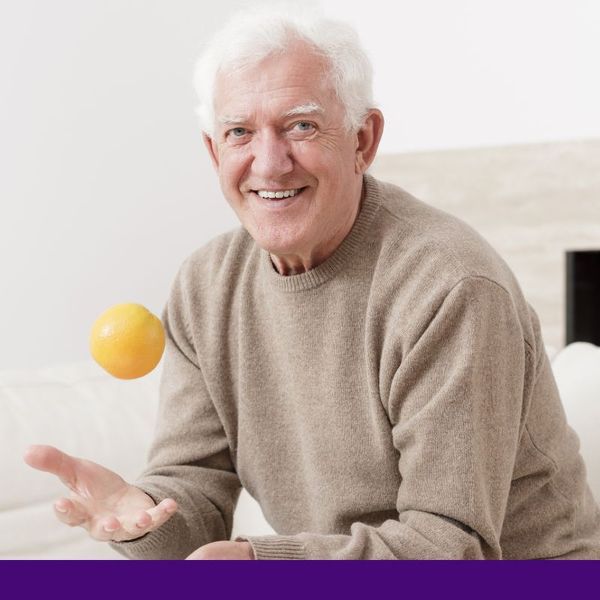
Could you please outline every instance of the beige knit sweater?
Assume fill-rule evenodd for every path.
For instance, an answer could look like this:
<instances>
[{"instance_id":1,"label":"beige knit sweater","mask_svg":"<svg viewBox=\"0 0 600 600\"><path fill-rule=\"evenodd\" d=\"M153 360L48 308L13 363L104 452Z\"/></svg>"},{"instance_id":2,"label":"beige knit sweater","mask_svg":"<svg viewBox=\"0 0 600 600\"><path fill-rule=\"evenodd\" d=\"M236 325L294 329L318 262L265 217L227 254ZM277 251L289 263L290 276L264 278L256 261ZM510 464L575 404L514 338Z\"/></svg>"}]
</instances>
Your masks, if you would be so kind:
<instances>
[{"instance_id":1,"label":"beige knit sweater","mask_svg":"<svg viewBox=\"0 0 600 600\"><path fill-rule=\"evenodd\" d=\"M164 316L168 337L157 429L147 468L136 484L157 501L173 496L181 510L158 530L132 541L112 545L131 558L182 558L206 543L231 538L232 515L242 485L257 499L278 536L247 537L258 559L457 559L600 558L600 511L589 490L576 436L567 424L540 333L539 323L508 267L479 235L458 219L424 204L400 189L366 176L362 208L350 233L329 260L306 273L284 277L276 272L266 251L260 249L243 229L222 235L188 257L177 276Z\"/></svg>"}]
</instances>

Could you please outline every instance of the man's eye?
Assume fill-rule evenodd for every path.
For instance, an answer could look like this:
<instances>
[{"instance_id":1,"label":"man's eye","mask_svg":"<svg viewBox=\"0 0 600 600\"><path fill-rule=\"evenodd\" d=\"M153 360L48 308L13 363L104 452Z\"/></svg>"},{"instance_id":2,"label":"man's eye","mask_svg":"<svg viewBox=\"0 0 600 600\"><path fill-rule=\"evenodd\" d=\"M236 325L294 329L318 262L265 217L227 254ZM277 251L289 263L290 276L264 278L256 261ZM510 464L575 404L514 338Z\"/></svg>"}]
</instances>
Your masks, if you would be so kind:
<instances>
[{"instance_id":1,"label":"man's eye","mask_svg":"<svg viewBox=\"0 0 600 600\"><path fill-rule=\"evenodd\" d=\"M295 127L296 129L302 132L306 132L310 131L315 128L314 127L312 123L303 121L301 121L297 123L296 122Z\"/></svg>"},{"instance_id":2,"label":"man's eye","mask_svg":"<svg viewBox=\"0 0 600 600\"><path fill-rule=\"evenodd\" d=\"M243 137L247 132L248 131L244 128L240 127L237 127L232 129L228 132L231 136L236 137Z\"/></svg>"}]
</instances>

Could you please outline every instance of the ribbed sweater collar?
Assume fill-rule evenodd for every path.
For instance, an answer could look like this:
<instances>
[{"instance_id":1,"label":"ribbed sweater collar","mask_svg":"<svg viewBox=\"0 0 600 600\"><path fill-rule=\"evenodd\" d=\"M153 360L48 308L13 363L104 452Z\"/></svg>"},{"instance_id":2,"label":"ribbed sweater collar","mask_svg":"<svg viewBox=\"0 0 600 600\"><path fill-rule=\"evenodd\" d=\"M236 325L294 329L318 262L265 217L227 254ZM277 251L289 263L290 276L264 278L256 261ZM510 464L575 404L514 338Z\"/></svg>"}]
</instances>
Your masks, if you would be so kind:
<instances>
[{"instance_id":1,"label":"ribbed sweater collar","mask_svg":"<svg viewBox=\"0 0 600 600\"><path fill-rule=\"evenodd\" d=\"M360 249L369 230L380 205L380 190L377 182L372 176L364 174L364 195L360 210L350 232L330 257L318 266L301 274L284 276L277 272L272 262L268 251L260 248L261 275L265 277L274 288L287 292L295 292L312 289L328 281L345 268L352 259L361 255Z\"/></svg>"}]
</instances>

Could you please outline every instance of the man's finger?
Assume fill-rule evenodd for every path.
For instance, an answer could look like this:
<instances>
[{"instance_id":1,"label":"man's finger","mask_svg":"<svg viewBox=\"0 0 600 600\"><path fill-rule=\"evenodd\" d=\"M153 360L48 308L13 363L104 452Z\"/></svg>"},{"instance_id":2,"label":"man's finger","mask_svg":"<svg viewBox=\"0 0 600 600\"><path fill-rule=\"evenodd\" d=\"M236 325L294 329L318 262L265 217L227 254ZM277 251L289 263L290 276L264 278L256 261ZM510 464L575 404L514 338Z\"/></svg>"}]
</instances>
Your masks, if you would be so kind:
<instances>
[{"instance_id":1,"label":"man's finger","mask_svg":"<svg viewBox=\"0 0 600 600\"><path fill-rule=\"evenodd\" d=\"M121 539L127 539L126 536L122 536L123 530L120 520L114 516L111 516L100 520L92 527L88 531L91 537L99 541L121 541Z\"/></svg>"},{"instance_id":2,"label":"man's finger","mask_svg":"<svg viewBox=\"0 0 600 600\"><path fill-rule=\"evenodd\" d=\"M132 525L132 532L137 531L142 531L146 532L156 529L166 522L177 510L177 503L172 499L168 498L161 501L157 506L138 513L133 520Z\"/></svg>"},{"instance_id":3,"label":"man's finger","mask_svg":"<svg viewBox=\"0 0 600 600\"><path fill-rule=\"evenodd\" d=\"M70 526L80 526L88 520L89 516L85 510L76 503L66 498L61 498L54 503L54 511L57 518L62 522Z\"/></svg>"},{"instance_id":4,"label":"man's finger","mask_svg":"<svg viewBox=\"0 0 600 600\"><path fill-rule=\"evenodd\" d=\"M145 511L141 511L135 519L135 526L141 529L144 529L151 525L153 521L151 516Z\"/></svg>"},{"instance_id":5,"label":"man's finger","mask_svg":"<svg viewBox=\"0 0 600 600\"><path fill-rule=\"evenodd\" d=\"M64 484L70 489L75 491L75 476L74 459L60 450L52 446L46 445L33 445L28 447L23 457L25 462L30 466L41 471L49 472L59 477Z\"/></svg>"},{"instance_id":6,"label":"man's finger","mask_svg":"<svg viewBox=\"0 0 600 600\"><path fill-rule=\"evenodd\" d=\"M119 524L119 528L106 531L106 524L110 521L104 520L101 528L93 532L94 538L106 540L106 536L115 541L121 541L129 539L133 537L140 537L156 529L164 524L177 510L177 504L175 500L168 498L162 501L156 506L150 509L126 516L114 517L115 522Z\"/></svg>"}]
</instances>

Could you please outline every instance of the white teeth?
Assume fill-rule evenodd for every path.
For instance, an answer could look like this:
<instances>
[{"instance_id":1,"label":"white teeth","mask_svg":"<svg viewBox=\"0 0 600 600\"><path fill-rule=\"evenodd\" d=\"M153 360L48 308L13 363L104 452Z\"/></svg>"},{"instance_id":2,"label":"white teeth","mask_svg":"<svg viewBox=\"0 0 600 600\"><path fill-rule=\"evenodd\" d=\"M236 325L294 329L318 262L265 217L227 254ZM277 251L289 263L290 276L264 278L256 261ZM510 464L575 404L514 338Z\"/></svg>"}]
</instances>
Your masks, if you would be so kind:
<instances>
[{"instance_id":1,"label":"white teeth","mask_svg":"<svg viewBox=\"0 0 600 600\"><path fill-rule=\"evenodd\" d=\"M290 197L294 197L299 191L297 188L293 190L287 190L275 191L277 192L272 191L260 190L257 192L260 197L265 198L273 199L277 198L277 199Z\"/></svg>"}]
</instances>

